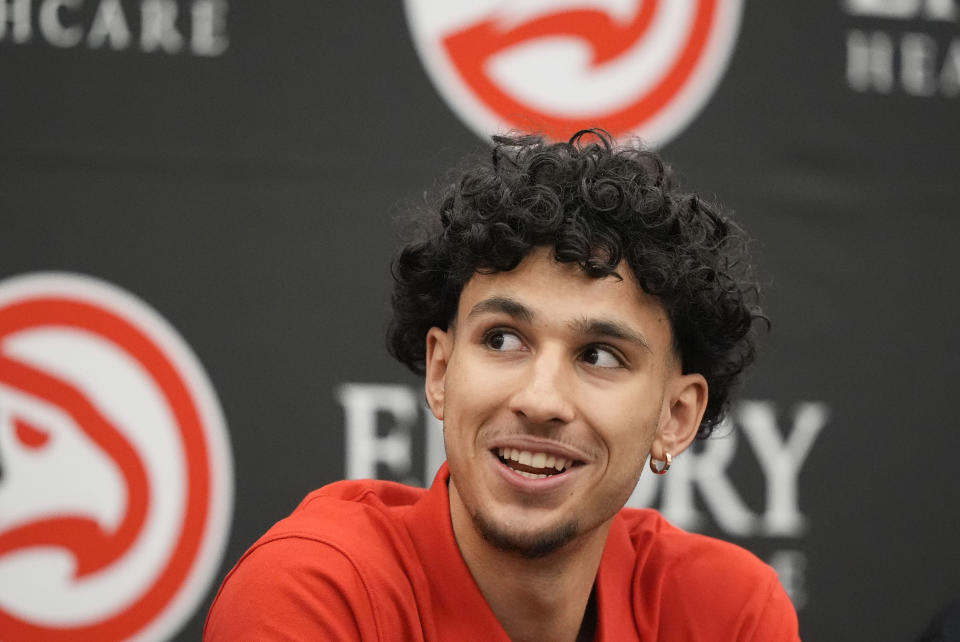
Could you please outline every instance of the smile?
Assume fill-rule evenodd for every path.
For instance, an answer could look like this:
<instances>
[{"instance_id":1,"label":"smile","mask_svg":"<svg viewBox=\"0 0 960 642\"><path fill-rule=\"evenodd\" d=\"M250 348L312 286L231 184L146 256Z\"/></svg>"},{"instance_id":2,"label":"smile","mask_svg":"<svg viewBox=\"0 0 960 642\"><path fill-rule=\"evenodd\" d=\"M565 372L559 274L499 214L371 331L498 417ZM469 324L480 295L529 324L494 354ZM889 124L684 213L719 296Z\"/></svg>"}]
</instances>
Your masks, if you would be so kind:
<instances>
[{"instance_id":1,"label":"smile","mask_svg":"<svg viewBox=\"0 0 960 642\"><path fill-rule=\"evenodd\" d=\"M576 463L572 460L542 452L520 450L513 448L498 448L494 450L502 464L518 475L530 479L542 479L563 473Z\"/></svg>"}]
</instances>

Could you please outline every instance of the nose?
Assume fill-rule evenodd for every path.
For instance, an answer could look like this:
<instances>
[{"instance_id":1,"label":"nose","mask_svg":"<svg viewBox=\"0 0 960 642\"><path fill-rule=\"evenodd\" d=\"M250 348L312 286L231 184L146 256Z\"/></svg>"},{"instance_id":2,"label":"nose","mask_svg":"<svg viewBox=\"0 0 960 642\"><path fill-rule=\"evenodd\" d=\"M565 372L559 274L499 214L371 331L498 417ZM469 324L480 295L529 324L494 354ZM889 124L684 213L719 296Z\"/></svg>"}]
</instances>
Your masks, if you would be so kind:
<instances>
[{"instance_id":1,"label":"nose","mask_svg":"<svg viewBox=\"0 0 960 642\"><path fill-rule=\"evenodd\" d=\"M571 365L565 362L561 354L543 351L529 361L529 365L521 375L521 379L509 402L510 410L532 423L538 424L561 423L569 423L575 416L575 407L572 401Z\"/></svg>"}]
</instances>

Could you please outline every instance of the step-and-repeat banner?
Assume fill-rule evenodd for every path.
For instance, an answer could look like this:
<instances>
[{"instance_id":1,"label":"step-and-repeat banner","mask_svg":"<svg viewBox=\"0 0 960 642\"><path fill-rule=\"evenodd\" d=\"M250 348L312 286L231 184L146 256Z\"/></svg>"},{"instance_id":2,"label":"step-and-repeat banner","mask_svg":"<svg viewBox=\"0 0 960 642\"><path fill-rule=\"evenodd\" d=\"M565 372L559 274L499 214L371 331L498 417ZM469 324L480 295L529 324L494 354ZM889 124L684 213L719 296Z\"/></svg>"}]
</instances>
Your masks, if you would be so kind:
<instances>
[{"instance_id":1,"label":"step-and-repeat banner","mask_svg":"<svg viewBox=\"0 0 960 642\"><path fill-rule=\"evenodd\" d=\"M0 639L197 639L216 586L241 552L310 490L343 477L378 477L425 485L444 457L439 427L424 407L422 383L387 357L383 336L389 309L389 262L405 214L446 168L485 146L491 132L535 128L557 139L594 124L645 139L678 168L685 186L720 200L751 233L773 328L720 434L683 455L663 479L645 475L629 503L657 507L677 525L740 543L774 566L799 612L802 636L809 640L913 640L942 605L960 596L960 423L958 419L960 231L960 4L955 0L838 0L801 4L752 0L545 0L532 2L416 0L375 4L217 0L0 0Z\"/></svg>"}]
</instances>

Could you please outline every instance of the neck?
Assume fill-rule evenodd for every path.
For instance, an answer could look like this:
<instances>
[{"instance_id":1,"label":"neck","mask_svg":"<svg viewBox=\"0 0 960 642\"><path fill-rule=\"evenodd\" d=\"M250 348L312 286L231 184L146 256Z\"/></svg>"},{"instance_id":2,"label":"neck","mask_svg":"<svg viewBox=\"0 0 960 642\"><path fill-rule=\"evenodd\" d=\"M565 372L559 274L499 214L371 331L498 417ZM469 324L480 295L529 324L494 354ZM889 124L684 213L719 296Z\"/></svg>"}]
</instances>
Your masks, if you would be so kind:
<instances>
[{"instance_id":1,"label":"neck","mask_svg":"<svg viewBox=\"0 0 960 642\"><path fill-rule=\"evenodd\" d=\"M609 522L577 538L556 551L542 557L531 559L495 548L480 535L465 508L451 479L449 487L452 519L455 538L465 561L482 594L511 640L518 642L540 640L577 641L589 603L609 527ZM586 632L592 640L592 631Z\"/></svg>"}]
</instances>

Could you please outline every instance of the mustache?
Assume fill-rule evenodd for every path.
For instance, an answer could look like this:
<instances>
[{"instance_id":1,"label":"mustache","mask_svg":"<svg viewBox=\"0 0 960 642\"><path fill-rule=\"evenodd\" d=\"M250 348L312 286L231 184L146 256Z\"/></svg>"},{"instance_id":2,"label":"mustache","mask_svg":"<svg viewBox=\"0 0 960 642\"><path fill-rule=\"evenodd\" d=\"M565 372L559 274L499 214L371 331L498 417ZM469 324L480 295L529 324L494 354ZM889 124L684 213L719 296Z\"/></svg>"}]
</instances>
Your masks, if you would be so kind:
<instances>
[{"instance_id":1,"label":"mustache","mask_svg":"<svg viewBox=\"0 0 960 642\"><path fill-rule=\"evenodd\" d=\"M568 426L526 426L522 425L510 426L498 426L493 425L481 427L476 438L479 443L484 444L507 440L516 440L528 442L531 446L535 446L538 442L544 445L554 445L575 451L582 455L584 459L594 460L600 457L602 451L595 442L583 436L576 430L572 429Z\"/></svg>"}]
</instances>

